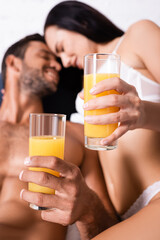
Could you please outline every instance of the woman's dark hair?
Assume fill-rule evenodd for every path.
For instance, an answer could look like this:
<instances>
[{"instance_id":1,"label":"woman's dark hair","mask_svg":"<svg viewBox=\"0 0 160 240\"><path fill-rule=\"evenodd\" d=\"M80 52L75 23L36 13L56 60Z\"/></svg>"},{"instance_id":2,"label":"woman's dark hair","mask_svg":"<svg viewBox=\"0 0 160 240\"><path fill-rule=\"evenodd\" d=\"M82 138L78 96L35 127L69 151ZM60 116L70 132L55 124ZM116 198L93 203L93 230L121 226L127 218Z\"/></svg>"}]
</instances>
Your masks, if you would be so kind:
<instances>
[{"instance_id":1,"label":"woman's dark hair","mask_svg":"<svg viewBox=\"0 0 160 240\"><path fill-rule=\"evenodd\" d=\"M8 48L4 55L2 62L1 71L3 83L3 87L5 86L6 74L6 59L8 55L13 55L21 59L24 59L24 56L26 51L28 47L30 42L33 41L39 41L45 43L44 37L37 33L35 34L29 35L21 39Z\"/></svg>"},{"instance_id":2,"label":"woman's dark hair","mask_svg":"<svg viewBox=\"0 0 160 240\"><path fill-rule=\"evenodd\" d=\"M85 36L89 39L97 43L101 43L108 42L119 36L123 35L124 32L117 27L108 19L102 14L93 8L81 2L75 1L65 1L58 4L54 7L52 8L47 17L45 22L44 31L45 31L47 27L54 25L58 26L60 28L66 29L68 30L77 32Z\"/></svg>"}]
</instances>

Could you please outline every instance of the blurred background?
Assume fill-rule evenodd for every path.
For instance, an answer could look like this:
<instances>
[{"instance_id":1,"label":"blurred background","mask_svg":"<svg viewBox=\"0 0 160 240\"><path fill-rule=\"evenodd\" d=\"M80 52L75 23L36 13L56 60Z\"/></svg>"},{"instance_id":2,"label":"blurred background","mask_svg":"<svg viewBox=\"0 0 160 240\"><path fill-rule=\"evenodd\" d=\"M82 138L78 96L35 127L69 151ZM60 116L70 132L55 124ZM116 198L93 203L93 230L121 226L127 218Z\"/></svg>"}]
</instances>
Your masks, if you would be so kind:
<instances>
[{"instance_id":1,"label":"blurred background","mask_svg":"<svg viewBox=\"0 0 160 240\"><path fill-rule=\"evenodd\" d=\"M43 28L46 17L51 8L63 0L0 0L0 67L1 65L2 59L5 52L9 46L18 40L29 34L32 34L36 32L43 34ZM160 0L79 0L92 6L98 10L105 15L120 28L125 31L131 24L141 19L149 19L155 22L160 26ZM72 81L69 86L68 81L66 85L70 88L66 90L71 92L71 86L73 89L72 94L68 95L70 96L74 94L76 86L78 92L81 88L81 84L72 87L73 83ZM1 78L0 80L0 89L3 88ZM53 111L61 111L60 105L57 109ZM1 105L2 95L0 91L0 103ZM50 98L46 104L49 107ZM52 111L52 109L47 109L48 112ZM66 86L62 86L62 90ZM59 95L59 92L56 93Z\"/></svg>"},{"instance_id":2,"label":"blurred background","mask_svg":"<svg viewBox=\"0 0 160 240\"><path fill-rule=\"evenodd\" d=\"M46 17L49 11L53 6L62 1L58 0L0 0L0 37L1 35L0 44L0 66L2 59L3 55L8 46L26 35L36 32L43 34L43 25ZM150 19L160 25L160 0L79 0L94 7L100 11L116 24L119 27L124 30L126 30L130 24L138 20L143 19Z\"/></svg>"}]
</instances>

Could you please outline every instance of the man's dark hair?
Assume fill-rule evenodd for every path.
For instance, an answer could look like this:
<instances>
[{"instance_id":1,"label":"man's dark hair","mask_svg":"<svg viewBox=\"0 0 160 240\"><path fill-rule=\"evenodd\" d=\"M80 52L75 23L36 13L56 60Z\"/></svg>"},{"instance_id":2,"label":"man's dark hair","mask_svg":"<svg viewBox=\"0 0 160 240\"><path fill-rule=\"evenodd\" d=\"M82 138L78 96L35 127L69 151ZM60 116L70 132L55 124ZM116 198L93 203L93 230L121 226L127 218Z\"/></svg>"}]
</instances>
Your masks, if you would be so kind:
<instances>
[{"instance_id":1,"label":"man's dark hair","mask_svg":"<svg viewBox=\"0 0 160 240\"><path fill-rule=\"evenodd\" d=\"M45 43L44 37L37 33L35 34L29 35L18 41L8 48L4 55L2 62L1 70L3 83L3 87L5 86L6 74L6 60L7 56L12 54L13 55L23 60L24 58L25 53L28 47L30 42L33 41L39 41Z\"/></svg>"}]
</instances>

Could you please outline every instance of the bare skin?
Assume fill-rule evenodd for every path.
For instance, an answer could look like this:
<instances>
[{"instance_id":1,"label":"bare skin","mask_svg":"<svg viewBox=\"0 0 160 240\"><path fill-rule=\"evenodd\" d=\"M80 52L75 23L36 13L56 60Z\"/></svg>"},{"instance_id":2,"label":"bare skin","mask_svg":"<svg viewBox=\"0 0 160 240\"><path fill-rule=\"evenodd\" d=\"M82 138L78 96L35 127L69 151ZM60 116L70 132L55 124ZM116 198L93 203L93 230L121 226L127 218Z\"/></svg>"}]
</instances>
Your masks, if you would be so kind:
<instances>
[{"instance_id":1,"label":"bare skin","mask_svg":"<svg viewBox=\"0 0 160 240\"><path fill-rule=\"evenodd\" d=\"M52 239L51 235L56 234L58 240L65 239L66 230L60 226L56 224L45 223L41 220L40 213L37 212L29 208L28 204L20 200L19 195L22 188L27 188L27 184L20 182L18 177L20 172L24 167L23 163L23 159L28 155L28 124L24 125L14 124L4 122L0 122L0 132L1 146L0 151L1 155L0 160L2 167L0 173L0 183L1 187L0 200L0 238L9 240L10 239L24 239L29 240L37 238L40 239Z\"/></svg>"},{"instance_id":2,"label":"bare skin","mask_svg":"<svg viewBox=\"0 0 160 240\"><path fill-rule=\"evenodd\" d=\"M22 91L18 87L18 83L20 76L22 64L18 59L13 56L9 56L7 68L7 86L1 109L0 134L1 145L0 148L0 161L1 165L0 174L0 184L1 188L0 197L0 238L7 239L14 239L19 240L23 239L28 240L36 239L43 240L49 240L54 238L57 240L65 239L67 228L59 224L58 216L55 215L55 223L47 222L41 219L41 214L46 214L39 211L35 211L29 208L28 204L19 198L20 192L23 188L27 192L28 184L18 180L19 174L24 167L23 161L28 155L28 148L29 128L28 124L29 118L29 113L43 112L42 105L40 98L36 96L30 97L29 93L26 89ZM98 199L100 203L99 211L106 212L104 223L104 225L95 229L95 235L99 232L103 231L107 226L112 224L117 221L114 208L113 207L108 196L101 168L98 159L98 155L96 152L85 149L83 141L83 126L78 124L73 124L67 121L66 133L65 156L65 161L61 161L64 165L68 163L72 170L71 178L68 182L67 186L68 192L65 203L62 203L61 206L68 207L72 205L76 201L78 196L76 196L74 201L72 198L76 189L77 181L75 185L72 179L78 171L80 178L76 180L79 181L81 179L83 192L80 193L81 197L79 201L79 206L83 205L83 211L87 212L90 202L86 203L82 201L83 193L88 194L90 191L94 197L90 200ZM41 59L41 61L38 66L49 66L49 70L52 71L51 66L57 67L57 71L60 69L56 62L54 64L55 59L50 59L49 63L38 57L39 53L33 51L36 47L48 51L48 49L45 44L33 43L28 49L25 56L25 62L32 66ZM18 97L18 106L14 119L11 119L8 102L9 104L12 100L12 103L15 107ZM68 211L64 212L62 216L64 220L70 215L70 207ZM50 74L45 77L50 81L54 74ZM14 84L9 84L11 80L10 76L14 76ZM98 222L102 220L100 213L98 218L96 213L96 217ZM31 59L36 56L39 58L32 62L28 59ZM81 167L83 178L78 167L77 166ZM70 219L70 223L74 223L74 219ZM27 171L27 167L24 171L24 176ZM86 233L82 225L82 231ZM40 181L37 174L37 181ZM18 95L13 93L17 93L19 89ZM63 225L67 225L65 221ZM75 211L79 210L77 207ZM81 222L79 224L81 227Z\"/></svg>"},{"instance_id":3,"label":"bare skin","mask_svg":"<svg viewBox=\"0 0 160 240\"><path fill-rule=\"evenodd\" d=\"M106 139L110 142L117 139L129 130L139 128L147 128L159 131L159 114L159 103L155 103L143 101L140 100L133 86L129 86L123 84L117 80L114 82L106 80L96 85L92 94L96 94L103 91L104 89L116 88L122 93L121 99L107 97L107 98L96 99L100 102L88 102L89 106L86 106L85 110L99 108L103 106L108 106L107 103L112 101L112 105L119 104L120 110L117 114L108 116L106 120L106 115L85 120L89 123L103 122L107 123L114 122L117 118L123 125L112 135ZM124 35L124 38L117 52L121 56L121 60L125 63L138 71L145 76L157 83L160 83L160 75L158 70L159 54L159 50L160 48L158 39L160 34L159 27L151 21L144 20L134 24L128 29ZM83 68L83 56L89 53L98 52L96 53L108 52L112 52L115 48L119 40L119 37L114 39L108 43L98 44L88 39L84 36L78 33L59 28L53 25L48 27L45 32L45 35L47 43L52 52L61 58L63 65L67 67L74 66L81 68ZM78 39L81 44L76 44ZM155 117L156 114L158 117Z\"/></svg>"},{"instance_id":4,"label":"bare skin","mask_svg":"<svg viewBox=\"0 0 160 240\"><path fill-rule=\"evenodd\" d=\"M20 200L19 195L22 188L27 188L27 184L20 182L18 177L20 172L24 167L23 160L28 154L28 135L29 131L28 124L30 112L43 112L42 104L39 98L36 96L29 97L28 93L20 91L18 83L22 72L22 61L10 54L6 60L7 65L5 94L0 111L0 137L1 141L0 152L0 161L1 165L0 174L0 219L0 238L6 240L12 239L19 240L23 239L27 240L38 239L42 240L46 239L50 240L54 234L58 240L65 239L66 232L66 228L56 224L45 223L41 218L39 213L29 208L28 204ZM50 68L50 73L52 70L53 64L55 64L55 69L60 67L54 58L56 57L52 56L46 45L38 41L31 43L26 52L26 57L24 61L28 61L36 68L42 69L40 67ZM48 60L44 60L39 54L44 55L43 50L48 58ZM28 58L33 58L38 65L36 67ZM51 80L51 74L45 76L45 81ZM18 107L16 106L18 101ZM10 108L10 104L13 106Z\"/></svg>"},{"instance_id":5,"label":"bare skin","mask_svg":"<svg viewBox=\"0 0 160 240\"><path fill-rule=\"evenodd\" d=\"M21 196L25 201L29 201L37 205L51 207L53 208L54 203L54 209L47 211L42 211L41 216L44 220L50 221L50 217L54 215L52 221L64 225L74 224L77 220L77 225L80 230L82 240L87 238L85 237L89 235L91 231L95 235L107 227L117 222L117 217L114 209L110 201L104 181L103 174L99 162L97 152L88 150L84 146L83 126L78 124L67 122L65 151L65 161L52 157L46 157L46 162L43 161L43 157L30 157L34 162L34 166L38 166L40 159L42 166L44 163L47 168L55 169L61 173L61 178L58 178L46 173L23 170L20 175L20 180L25 181L29 178L31 182L35 182L40 185L44 185L56 189L55 197L44 194L39 194L23 190L22 189ZM91 205L94 210L96 206L97 210L90 220L88 217L88 211ZM93 217L98 226L93 228L90 222ZM86 230L83 225L84 222L91 226ZM91 196L89 201L84 201L86 195L86 199L90 194ZM80 167L81 171L76 167L76 165ZM97 209L97 201L100 203ZM104 224L99 224L102 220ZM27 163L27 167L31 165ZM79 188L77 188L77 184L79 184Z\"/></svg>"},{"instance_id":6,"label":"bare skin","mask_svg":"<svg viewBox=\"0 0 160 240\"><path fill-rule=\"evenodd\" d=\"M58 225L59 224L47 223L41 219L41 213L33 210L29 208L27 203L19 199L20 192L22 188L27 189L27 184L19 181L18 176L22 169L24 169L23 160L28 154L28 125L18 125L16 126L12 124L1 122L1 134L0 138L4 144L1 145L1 151L3 158L1 158L1 164L4 168L1 168L1 195L0 208L2 209L0 212L0 223L5 226L0 232L0 236L6 237L6 239L10 239L10 236L15 236L15 239L21 239L22 236L29 240L34 234L41 239L47 239L47 234L43 236L41 232L48 232L48 239L52 239L53 235L57 234L57 239L65 239L66 228ZM98 196L103 200L102 211L108 211L112 217L109 221L116 221L115 213L111 203L107 198L107 192L105 186L102 172L98 160L96 152L93 152L83 148L83 126L78 124L73 124L68 122L67 125L66 139L65 156L65 160L81 167L83 175L90 188L97 192ZM68 187L71 191L72 187L68 182ZM101 230L105 230L106 222ZM87 214L87 204L84 210ZM67 217L67 211L62 218ZM20 141L21 143L21 147L17 148ZM79 200L81 206L83 198ZM37 231L36 229L40 227L41 231ZM6 227L11 230L6 232ZM73 177L75 170L73 167ZM85 161L86 158L91 161ZM11 215L6 213L9 211ZM69 196L67 196L68 200L69 202ZM61 228L60 232L57 230ZM4 157L6 160L4 163ZM67 203L65 200L65 206Z\"/></svg>"},{"instance_id":7,"label":"bare skin","mask_svg":"<svg viewBox=\"0 0 160 240\"><path fill-rule=\"evenodd\" d=\"M108 190L109 190L110 195L116 209L119 214L123 214L136 199L145 188L159 179L160 166L158 160L160 156L160 151L157 143L160 141L160 133L154 131L138 129L137 130L128 132L119 140L118 147L115 151L109 152L108 151L99 153L101 159L102 169L108 169L104 173ZM157 47L157 52L160 46L157 40L160 36L160 32L159 27L150 22L143 21L133 25L126 33L122 42L117 52L121 57L123 61L149 78L156 82L160 82L160 71L156 70L157 60L160 56L156 51L156 53L150 49L145 54L145 47L149 45L148 40ZM150 39L147 39L147 31L144 29L143 36L140 41L138 35L144 26L150 33ZM138 126L136 127L147 127L147 121L143 119L140 123L136 122ZM140 107L140 102L136 96L137 101L137 105L143 113L144 108ZM130 88L132 95L130 96L136 95L134 88ZM128 128L133 129L133 124L132 122ZM154 53L153 62L149 60ZM103 99L98 104L102 106ZM110 43L110 47L116 43ZM93 103L94 108L97 102ZM139 113L135 111L135 116ZM108 159L108 161L104 161L103 159ZM134 173L131 172L134 167ZM102 51L104 47L100 47ZM154 129L154 124L151 129ZM114 41L117 42L118 38ZM129 97L126 101L129 101ZM116 102L116 99L112 100ZM144 42L146 37L145 45ZM157 196L158 199L159 194Z\"/></svg>"},{"instance_id":8,"label":"bare skin","mask_svg":"<svg viewBox=\"0 0 160 240\"><path fill-rule=\"evenodd\" d=\"M160 138L159 127L158 121L160 115L157 115L156 107L151 109L153 116L146 118L149 114L142 110L147 106L151 107L153 103L145 103L145 107L140 107L141 102L138 99L136 92L131 87L130 92L134 93L129 97L133 96L134 100L131 104L127 104L129 98L125 98L126 92L122 95L124 103L121 107L122 120L126 113L130 117L127 122L122 123L127 126L123 133L128 132L118 141L118 148L113 151L100 152L99 154L109 196L114 207L119 215L125 213L143 191L150 185L159 180L160 166L159 160L160 158L160 151L159 146ZM155 82L160 83L160 73L159 68L160 54L160 31L158 26L151 22L147 21L142 21L135 24L125 33L124 38L117 52L121 55L122 61L138 71ZM97 44L89 40L86 45L86 37L71 31L57 28L57 26L52 26L47 28L45 33L48 45L53 52L59 56L67 67L77 64L82 69L82 56L90 52L112 52L119 40L119 37L106 44ZM147 240L152 239L159 240L160 236L159 227L157 223L160 219L159 206L159 200L160 194L158 193L152 199L148 205L130 218L109 228L109 225L103 233L94 238L95 240L104 239L124 239L129 240L136 239ZM94 214L96 206L93 211L92 204L88 210L88 217L87 221L81 219L79 213L77 215L84 227L86 232L83 239L89 239L95 236L94 227L96 227L98 222L91 218ZM27 166L44 166L42 159L36 158L27 162ZM21 180L27 181L31 180L36 181L35 177L26 171ZM54 221L53 212L42 214L42 218L48 221ZM53 158L46 163L49 168L58 167L58 162ZM106 104L102 100L93 104L92 109L100 108ZM35 198L25 191L22 198L29 202ZM136 115L132 114L132 104L137 102ZM51 179L47 183L43 180L42 185L51 185L55 180ZM151 128L153 130L139 129L133 131L127 132L128 129L140 128ZM51 204L56 204L44 198L44 205ZM67 174L68 169L66 165L66 172L61 168L63 175ZM79 48L76 39L81 43L82 51ZM91 228L90 224L92 224L92 232L87 232L87 228ZM138 123L139 115L142 116L142 122ZM113 98L113 106L118 98ZM87 199L90 201L92 194L90 193ZM105 117L101 116L105 124ZM97 207L100 206L97 199ZM101 224L104 224L102 219ZM67 63L65 60L67 56Z\"/></svg>"},{"instance_id":9,"label":"bare skin","mask_svg":"<svg viewBox=\"0 0 160 240\"><path fill-rule=\"evenodd\" d=\"M103 124L114 122L118 120L120 122L120 126L112 135L105 139L108 143L117 139L129 130L132 130L138 128L142 128L160 131L159 123L160 109L160 104L141 100L138 96L136 90L133 86L129 85L121 80L117 78L112 81L108 80L105 80L100 83L96 84L92 90L91 94L97 94L109 89L115 89L121 93L121 95L104 97L90 101L84 107L85 110L107 107L108 103L114 106L120 106L120 111L115 114L104 115L100 117L96 117L96 116L84 119L89 123L96 124L98 123ZM159 27L152 22L143 20L132 25L124 35L123 40L118 49L117 53L121 56L121 60L129 66L136 70L154 82L160 83L160 74L158 66L159 58L160 58L159 53L160 46L159 41L160 35L160 31ZM98 51L102 52L113 51L116 45L120 38L116 38L107 45L100 46ZM150 61L151 58L154 61ZM106 144L103 142L104 146Z\"/></svg>"},{"instance_id":10,"label":"bare skin","mask_svg":"<svg viewBox=\"0 0 160 240\"><path fill-rule=\"evenodd\" d=\"M140 128L147 128L128 132L118 140L118 148L111 152L100 152L99 154L102 167L106 181L107 188L113 204L119 214L125 213L143 191L145 189L150 185L159 180L160 166L159 160L160 156L160 152L158 144L160 140L160 133L155 131L154 130L159 130L158 122L159 114L159 103L151 103L144 101L142 101L138 98L134 88L130 88L131 95L127 97L128 92L123 94L127 96L122 102L120 116L124 117L121 127L108 139L108 143L112 139L116 139L129 129ZM160 32L158 27L152 23L144 21L136 24L130 28L125 35L124 40L118 49L117 53L121 55L123 61L149 78L156 82L160 82L160 73L156 67L160 55L150 49L145 54L145 47L149 45L148 41L156 47L158 52L160 47L157 41L160 36ZM156 224L159 218L158 208L160 193L157 193L153 198L147 207L141 210L135 215L124 222L116 225L94 238L95 240L111 238L116 240L119 235L119 239L147 239L159 239L160 234L159 229ZM143 26L146 26L150 32L150 36L147 40L147 31L143 33L143 38L138 40L138 35ZM92 102L91 105L93 110L97 106L100 108L105 105L103 100L100 102ZM123 83L118 81L118 88L123 86ZM103 83L96 87L102 89ZM113 106L115 103L119 99L113 99ZM130 110L129 107L129 98L136 96L130 100ZM107 123L104 118L100 121ZM128 118L125 122L125 114L126 114ZM151 63L150 59L151 55L153 60ZM92 119L95 124L97 120ZM90 102L86 109L89 109Z\"/></svg>"}]
</instances>

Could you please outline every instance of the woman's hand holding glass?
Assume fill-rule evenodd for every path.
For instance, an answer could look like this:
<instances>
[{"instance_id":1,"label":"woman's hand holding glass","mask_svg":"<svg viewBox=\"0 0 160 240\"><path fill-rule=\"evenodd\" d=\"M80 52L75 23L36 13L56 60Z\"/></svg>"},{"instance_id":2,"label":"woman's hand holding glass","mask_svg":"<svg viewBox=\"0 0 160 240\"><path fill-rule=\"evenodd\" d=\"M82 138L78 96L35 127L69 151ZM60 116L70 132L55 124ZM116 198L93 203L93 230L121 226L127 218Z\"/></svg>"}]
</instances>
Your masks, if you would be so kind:
<instances>
[{"instance_id":1,"label":"woman's hand holding glass","mask_svg":"<svg viewBox=\"0 0 160 240\"><path fill-rule=\"evenodd\" d=\"M116 106L120 109L118 112L103 115L91 116L86 116L85 119L86 122L92 124L98 124L102 125L107 124L119 122L119 127L109 136L101 141L101 145L106 145L116 140L129 130L132 130L136 128L140 128L144 126L146 120L145 113L145 109L144 102L140 99L134 86L130 85L124 81L116 77L111 79L113 80L108 79L104 80L96 84L90 91L91 94L95 95L103 92L109 90L113 89L120 93L120 95L114 94L104 96L93 99L84 104L84 110L89 110L102 109L107 107ZM78 95L83 99L83 91Z\"/></svg>"}]
</instances>

